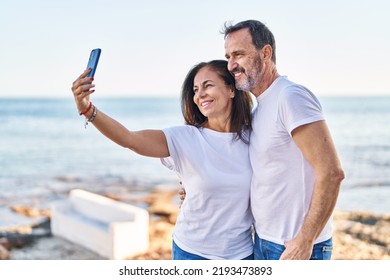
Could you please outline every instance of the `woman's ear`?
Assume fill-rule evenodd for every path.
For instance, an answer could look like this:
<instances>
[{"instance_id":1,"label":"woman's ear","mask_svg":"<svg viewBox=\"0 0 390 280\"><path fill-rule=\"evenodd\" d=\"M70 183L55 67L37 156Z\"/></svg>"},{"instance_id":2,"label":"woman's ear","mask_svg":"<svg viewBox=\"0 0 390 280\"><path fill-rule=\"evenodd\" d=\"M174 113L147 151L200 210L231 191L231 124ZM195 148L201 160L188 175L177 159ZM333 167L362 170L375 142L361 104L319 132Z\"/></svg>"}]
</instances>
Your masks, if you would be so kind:
<instances>
[{"instance_id":1,"label":"woman's ear","mask_svg":"<svg viewBox=\"0 0 390 280\"><path fill-rule=\"evenodd\" d=\"M234 98L235 96L235 90L234 86L231 86L230 91L231 89L231 93L230 98Z\"/></svg>"}]
</instances>

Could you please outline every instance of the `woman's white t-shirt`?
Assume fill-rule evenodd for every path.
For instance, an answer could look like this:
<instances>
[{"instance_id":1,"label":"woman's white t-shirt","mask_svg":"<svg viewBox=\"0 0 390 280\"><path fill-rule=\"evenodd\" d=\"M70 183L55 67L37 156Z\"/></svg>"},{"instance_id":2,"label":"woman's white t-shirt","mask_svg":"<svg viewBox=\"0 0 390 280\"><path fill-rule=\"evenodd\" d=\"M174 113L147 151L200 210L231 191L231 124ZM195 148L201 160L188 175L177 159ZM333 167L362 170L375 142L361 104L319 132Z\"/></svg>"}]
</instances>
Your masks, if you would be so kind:
<instances>
[{"instance_id":1,"label":"woman's white t-shirt","mask_svg":"<svg viewBox=\"0 0 390 280\"><path fill-rule=\"evenodd\" d=\"M235 133L224 133L188 125L168 128L163 130L167 140L170 157L161 160L163 164L178 174L186 191L186 197L180 209L173 235L174 242L183 250L210 259L242 259L253 253L252 236L252 226L253 220L250 208L250 185L252 173L249 157L249 146L242 141L234 138Z\"/></svg>"}]
</instances>

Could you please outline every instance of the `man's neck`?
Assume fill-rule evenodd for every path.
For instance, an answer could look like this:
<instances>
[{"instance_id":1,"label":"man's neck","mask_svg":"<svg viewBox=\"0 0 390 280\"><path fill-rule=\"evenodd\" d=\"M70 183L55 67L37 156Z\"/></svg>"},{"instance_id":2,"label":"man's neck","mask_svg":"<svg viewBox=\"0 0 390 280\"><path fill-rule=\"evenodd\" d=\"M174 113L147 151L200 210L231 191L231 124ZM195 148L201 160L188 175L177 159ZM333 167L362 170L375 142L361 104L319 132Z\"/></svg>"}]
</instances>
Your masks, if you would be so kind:
<instances>
[{"instance_id":1,"label":"man's neck","mask_svg":"<svg viewBox=\"0 0 390 280\"><path fill-rule=\"evenodd\" d=\"M276 67L271 67L273 68L266 69L266 70L261 80L258 84L258 86L251 91L256 97L260 96L263 92L267 90L276 79L280 76L277 71Z\"/></svg>"}]
</instances>

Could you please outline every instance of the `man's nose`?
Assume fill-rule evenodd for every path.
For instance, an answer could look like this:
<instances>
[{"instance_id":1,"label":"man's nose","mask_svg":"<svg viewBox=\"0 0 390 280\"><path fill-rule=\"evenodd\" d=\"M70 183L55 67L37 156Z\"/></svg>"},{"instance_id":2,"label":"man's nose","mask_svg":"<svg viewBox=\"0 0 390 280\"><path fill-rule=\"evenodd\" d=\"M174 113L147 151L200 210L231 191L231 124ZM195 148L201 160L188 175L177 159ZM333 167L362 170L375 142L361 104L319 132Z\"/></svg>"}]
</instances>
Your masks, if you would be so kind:
<instances>
[{"instance_id":1,"label":"man's nose","mask_svg":"<svg viewBox=\"0 0 390 280\"><path fill-rule=\"evenodd\" d=\"M234 61L235 60L230 58L228 61L227 67L230 72L236 68L237 67L237 63Z\"/></svg>"}]
</instances>

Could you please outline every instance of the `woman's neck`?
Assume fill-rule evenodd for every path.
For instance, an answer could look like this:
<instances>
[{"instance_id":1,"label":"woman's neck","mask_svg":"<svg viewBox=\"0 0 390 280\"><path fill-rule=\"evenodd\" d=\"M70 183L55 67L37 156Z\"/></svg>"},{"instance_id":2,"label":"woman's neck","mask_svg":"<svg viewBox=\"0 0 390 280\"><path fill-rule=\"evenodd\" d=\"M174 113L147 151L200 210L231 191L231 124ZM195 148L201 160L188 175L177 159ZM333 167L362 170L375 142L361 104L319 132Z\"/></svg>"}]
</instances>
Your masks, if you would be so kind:
<instances>
[{"instance_id":1,"label":"woman's neck","mask_svg":"<svg viewBox=\"0 0 390 280\"><path fill-rule=\"evenodd\" d=\"M230 129L230 119L208 119L202 124L202 127L210 129L215 131L222 132L231 132Z\"/></svg>"}]
</instances>

